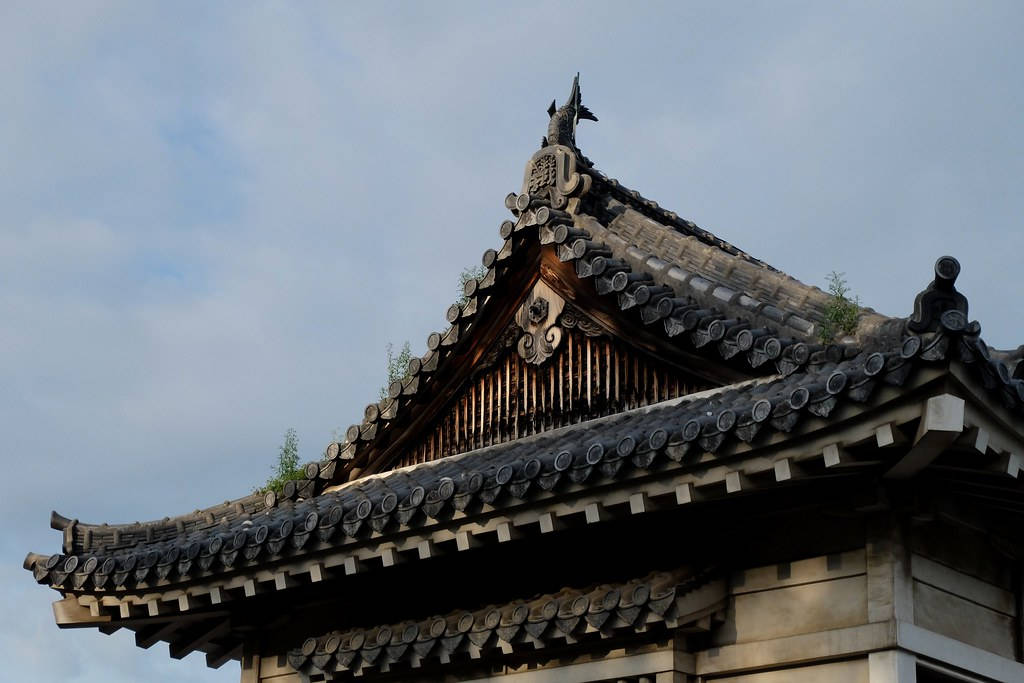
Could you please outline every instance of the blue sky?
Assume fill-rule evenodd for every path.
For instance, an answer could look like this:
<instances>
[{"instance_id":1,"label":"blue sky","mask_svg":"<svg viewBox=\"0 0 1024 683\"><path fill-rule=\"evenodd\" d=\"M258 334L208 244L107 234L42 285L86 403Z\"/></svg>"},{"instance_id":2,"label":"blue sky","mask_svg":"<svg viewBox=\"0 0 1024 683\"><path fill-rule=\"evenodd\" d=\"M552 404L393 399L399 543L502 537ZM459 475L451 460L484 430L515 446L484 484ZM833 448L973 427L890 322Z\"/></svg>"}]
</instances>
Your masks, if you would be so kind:
<instances>
[{"instance_id":1,"label":"blue sky","mask_svg":"<svg viewBox=\"0 0 1024 683\"><path fill-rule=\"evenodd\" d=\"M409 339L418 353L456 295L457 274L498 243L504 195L519 188L524 166L546 129L545 109L552 98L564 99L573 74L580 70L584 99L601 121L582 124L577 142L602 171L799 279L823 287L827 273L840 270L864 303L890 315L907 315L937 256L953 253L964 265L959 284L991 345L1006 349L1024 342L1017 260L1024 251L1024 134L1019 122L1024 103L1024 5L1014 2L821 3L817 2L508 3L165 3L0 3L0 91L5 94L0 133L0 429L4 435L0 599L17 618L0 624L0 649L13 679L85 681L235 681L237 665L210 672L199 655L173 662L162 646L139 651L127 635L57 630L48 605L56 596L19 568L26 551L53 552L61 540L47 525L50 508L86 521L130 522L176 514L245 494L266 479L285 429L297 428L304 460L317 457L335 430L356 422L385 379L385 344Z\"/></svg>"}]
</instances>

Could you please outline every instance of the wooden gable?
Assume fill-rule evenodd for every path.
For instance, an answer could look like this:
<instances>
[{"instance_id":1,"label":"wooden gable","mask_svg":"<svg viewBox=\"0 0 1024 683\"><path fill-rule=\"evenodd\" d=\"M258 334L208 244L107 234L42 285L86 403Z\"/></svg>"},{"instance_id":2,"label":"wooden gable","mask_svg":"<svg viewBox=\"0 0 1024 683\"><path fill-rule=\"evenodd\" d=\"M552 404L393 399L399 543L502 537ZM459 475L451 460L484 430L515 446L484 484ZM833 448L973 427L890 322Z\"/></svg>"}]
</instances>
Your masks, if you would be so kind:
<instances>
[{"instance_id":1,"label":"wooden gable","mask_svg":"<svg viewBox=\"0 0 1024 683\"><path fill-rule=\"evenodd\" d=\"M360 476L467 452L727 384L747 377L728 365L687 353L648 331L615 306L608 306L594 290L593 284L578 276L572 263L560 262L555 245L532 244L520 258L516 274L486 302L484 314L435 372L427 395L418 397L416 415L374 443Z\"/></svg>"},{"instance_id":2,"label":"wooden gable","mask_svg":"<svg viewBox=\"0 0 1024 683\"><path fill-rule=\"evenodd\" d=\"M566 305L552 326L539 329L536 336L513 323L473 368L462 387L433 423L395 463L399 467L464 452L677 397L714 386L711 381L640 350L602 329L572 305ZM539 297L540 291L554 293L540 282L520 311L542 310L551 300Z\"/></svg>"},{"instance_id":3,"label":"wooden gable","mask_svg":"<svg viewBox=\"0 0 1024 683\"><path fill-rule=\"evenodd\" d=\"M527 164L520 193L507 196L506 205L516 219L501 224L502 248L484 253L485 276L468 282L465 301L448 308L449 330L429 336L426 356L412 359L407 376L391 384L387 400L368 406L363 423L349 428L344 443L330 445L324 465L310 470L310 481L338 484L372 474L481 448L773 372L791 372L808 362L815 348L806 343L815 330L813 324L792 312L747 295L742 287L774 276L774 271L730 245L660 209L595 171L568 139L537 150ZM610 226L628 227L635 224L658 234L654 242L665 242L666 259L679 254L679 238L693 251L707 252L690 272L652 254L643 255ZM793 284L779 281L771 291L796 301ZM286 496L312 494L321 484L285 492Z\"/></svg>"}]
</instances>

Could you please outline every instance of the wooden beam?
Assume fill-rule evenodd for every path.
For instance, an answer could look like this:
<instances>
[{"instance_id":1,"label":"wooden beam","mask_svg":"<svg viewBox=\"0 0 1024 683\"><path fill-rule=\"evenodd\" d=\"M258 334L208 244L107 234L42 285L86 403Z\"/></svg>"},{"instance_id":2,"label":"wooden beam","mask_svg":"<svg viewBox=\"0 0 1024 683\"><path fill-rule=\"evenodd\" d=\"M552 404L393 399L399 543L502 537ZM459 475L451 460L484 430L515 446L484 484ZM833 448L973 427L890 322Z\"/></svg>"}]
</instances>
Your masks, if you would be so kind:
<instances>
[{"instance_id":1,"label":"wooden beam","mask_svg":"<svg viewBox=\"0 0 1024 683\"><path fill-rule=\"evenodd\" d=\"M879 426L875 430L875 437L877 448L884 448L896 445L900 445L909 441L896 424L891 423L887 423Z\"/></svg>"},{"instance_id":2,"label":"wooden beam","mask_svg":"<svg viewBox=\"0 0 1024 683\"><path fill-rule=\"evenodd\" d=\"M511 522L506 521L502 521L496 524L496 532L499 543L509 542L510 541L521 537L522 532L514 526Z\"/></svg>"},{"instance_id":3,"label":"wooden beam","mask_svg":"<svg viewBox=\"0 0 1024 683\"><path fill-rule=\"evenodd\" d=\"M751 480L742 471L732 471L727 473L725 477L726 491L730 494L740 492L743 490L753 488Z\"/></svg>"},{"instance_id":4,"label":"wooden beam","mask_svg":"<svg viewBox=\"0 0 1024 683\"><path fill-rule=\"evenodd\" d=\"M417 544L417 552L418 558L422 560L437 556L438 552L437 547L430 539L424 539Z\"/></svg>"},{"instance_id":5,"label":"wooden beam","mask_svg":"<svg viewBox=\"0 0 1024 683\"><path fill-rule=\"evenodd\" d=\"M885 475L886 478L895 479L909 478L929 465L965 430L965 403L962 398L948 394L942 394L928 399L923 410L920 425L912 447Z\"/></svg>"},{"instance_id":6,"label":"wooden beam","mask_svg":"<svg viewBox=\"0 0 1024 683\"><path fill-rule=\"evenodd\" d=\"M989 652L909 623L899 622L897 626L897 640L900 647L908 651L977 675L987 680L1014 683L1024 680L1024 665L1011 659Z\"/></svg>"},{"instance_id":7,"label":"wooden beam","mask_svg":"<svg viewBox=\"0 0 1024 683\"><path fill-rule=\"evenodd\" d=\"M274 584L275 590L280 591L297 585L297 581L286 571L282 570L274 574Z\"/></svg>"},{"instance_id":8,"label":"wooden beam","mask_svg":"<svg viewBox=\"0 0 1024 683\"><path fill-rule=\"evenodd\" d=\"M693 502L697 499L693 484L688 482L677 485L675 491L675 496L677 504L682 505Z\"/></svg>"},{"instance_id":9,"label":"wooden beam","mask_svg":"<svg viewBox=\"0 0 1024 683\"><path fill-rule=\"evenodd\" d=\"M814 633L794 635L764 640L726 645L696 653L696 668L707 681L738 670L790 666L804 664L813 660L851 658L895 645L895 636L889 623L881 622Z\"/></svg>"},{"instance_id":10,"label":"wooden beam","mask_svg":"<svg viewBox=\"0 0 1024 683\"><path fill-rule=\"evenodd\" d=\"M224 664L232 659L242 659L243 643L239 642L221 646L206 655L207 667L215 669L219 668Z\"/></svg>"},{"instance_id":11,"label":"wooden beam","mask_svg":"<svg viewBox=\"0 0 1024 683\"><path fill-rule=\"evenodd\" d=\"M793 478L796 467L792 463L790 458L782 458L774 463L774 467L775 481L780 482L787 481Z\"/></svg>"},{"instance_id":12,"label":"wooden beam","mask_svg":"<svg viewBox=\"0 0 1024 683\"><path fill-rule=\"evenodd\" d=\"M825 468L830 468L851 462L849 456L846 452L839 444L833 443L824 447L822 451L822 456Z\"/></svg>"},{"instance_id":13,"label":"wooden beam","mask_svg":"<svg viewBox=\"0 0 1024 683\"><path fill-rule=\"evenodd\" d=\"M163 624L158 624L138 630L135 634L135 643L139 648L147 649L159 641L168 639L183 626L182 621L173 619Z\"/></svg>"},{"instance_id":14,"label":"wooden beam","mask_svg":"<svg viewBox=\"0 0 1024 683\"><path fill-rule=\"evenodd\" d=\"M587 524L594 524L605 520L608 516L606 509L598 502L591 502L586 505L584 509L585 519Z\"/></svg>"},{"instance_id":15,"label":"wooden beam","mask_svg":"<svg viewBox=\"0 0 1024 683\"><path fill-rule=\"evenodd\" d=\"M383 567L388 567L395 566L402 562L402 558L395 547L389 546L380 550L380 556Z\"/></svg>"},{"instance_id":16,"label":"wooden beam","mask_svg":"<svg viewBox=\"0 0 1024 683\"><path fill-rule=\"evenodd\" d=\"M230 619L223 619L212 624L208 622L204 623L193 629L180 640L171 642L169 646L170 656L175 659L180 659L201 648L212 640L226 634L230 629Z\"/></svg>"},{"instance_id":17,"label":"wooden beam","mask_svg":"<svg viewBox=\"0 0 1024 683\"><path fill-rule=\"evenodd\" d=\"M456 545L458 551L462 552L478 546L480 545L480 540L473 534L466 530L461 530L455 533Z\"/></svg>"},{"instance_id":18,"label":"wooden beam","mask_svg":"<svg viewBox=\"0 0 1024 683\"><path fill-rule=\"evenodd\" d=\"M1024 465L1024 459L1019 454L1011 452L1002 452L999 456L991 469L1000 473L1008 475L1014 478L1018 478L1019 473Z\"/></svg>"},{"instance_id":19,"label":"wooden beam","mask_svg":"<svg viewBox=\"0 0 1024 683\"><path fill-rule=\"evenodd\" d=\"M989 445L990 437L988 430L978 426L969 426L956 441L957 444L972 448L982 454L986 453Z\"/></svg>"},{"instance_id":20,"label":"wooden beam","mask_svg":"<svg viewBox=\"0 0 1024 683\"><path fill-rule=\"evenodd\" d=\"M500 675L471 679L472 683L494 683L498 681L510 683L587 683L594 681L638 680L639 676L651 676L653 672L678 670L677 663L685 663L686 659L678 656L670 646L660 650L636 653L628 652L624 656L608 658L591 662L584 658L580 661L571 661L556 667L548 668L511 670Z\"/></svg>"}]
</instances>

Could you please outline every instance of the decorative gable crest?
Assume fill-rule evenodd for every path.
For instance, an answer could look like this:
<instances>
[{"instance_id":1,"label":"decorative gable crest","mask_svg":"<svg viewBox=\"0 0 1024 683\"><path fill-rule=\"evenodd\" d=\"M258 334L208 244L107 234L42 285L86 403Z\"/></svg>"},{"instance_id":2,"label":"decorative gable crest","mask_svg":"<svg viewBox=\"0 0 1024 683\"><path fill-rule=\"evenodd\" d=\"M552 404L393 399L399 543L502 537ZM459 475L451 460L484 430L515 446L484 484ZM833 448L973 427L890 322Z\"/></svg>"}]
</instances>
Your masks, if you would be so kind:
<instances>
[{"instance_id":1,"label":"decorative gable crest","mask_svg":"<svg viewBox=\"0 0 1024 683\"><path fill-rule=\"evenodd\" d=\"M569 208L569 202L572 198L581 196L589 190L592 180L590 176L577 172L577 156L571 148L563 145L551 145L543 148L534 154L527 166L522 192L516 199L517 203L516 208L520 211L526 211L537 199L549 201L552 208L563 210Z\"/></svg>"},{"instance_id":2,"label":"decorative gable crest","mask_svg":"<svg viewBox=\"0 0 1024 683\"><path fill-rule=\"evenodd\" d=\"M547 135L542 140L541 149L533 155L527 167L521 195L516 199L524 201L522 205L517 204L516 208L522 212L539 199L550 201L551 208L567 209L570 198L580 196L590 189L591 177L576 172L577 163L589 164L575 145L575 129L581 119L597 121L597 117L582 103L577 73L568 100L560 107L556 109L554 100L548 110L550 118Z\"/></svg>"},{"instance_id":3,"label":"decorative gable crest","mask_svg":"<svg viewBox=\"0 0 1024 683\"><path fill-rule=\"evenodd\" d=\"M540 364L549 359L561 342L563 333L558 320L565 306L565 301L545 283L538 281L533 288L516 314L516 322L523 331L523 335L518 339L517 352L527 363Z\"/></svg>"},{"instance_id":4,"label":"decorative gable crest","mask_svg":"<svg viewBox=\"0 0 1024 683\"><path fill-rule=\"evenodd\" d=\"M568 330L578 329L585 337L597 337L605 334L601 327L595 323L579 309L567 302L556 292L542 281L538 281L516 313L515 324L523 331L517 342L517 351L520 357L528 363L540 365L549 359L558 348Z\"/></svg>"}]
</instances>

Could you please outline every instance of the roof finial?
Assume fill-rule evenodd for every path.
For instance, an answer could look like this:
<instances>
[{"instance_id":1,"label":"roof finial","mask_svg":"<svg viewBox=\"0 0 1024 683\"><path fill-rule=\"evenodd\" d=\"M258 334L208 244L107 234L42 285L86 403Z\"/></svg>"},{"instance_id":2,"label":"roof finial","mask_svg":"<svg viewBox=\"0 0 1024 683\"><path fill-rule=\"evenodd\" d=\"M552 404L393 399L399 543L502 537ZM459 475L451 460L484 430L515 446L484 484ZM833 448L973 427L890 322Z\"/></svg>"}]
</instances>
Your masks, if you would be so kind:
<instances>
[{"instance_id":1,"label":"roof finial","mask_svg":"<svg viewBox=\"0 0 1024 683\"><path fill-rule=\"evenodd\" d=\"M914 313L906 324L909 330L916 333L938 330L940 323L947 328L962 330L967 326L968 303L966 297L955 289L955 282L961 270L959 262L953 256L943 256L936 261L934 269L935 275L934 280L915 298Z\"/></svg>"},{"instance_id":2,"label":"roof finial","mask_svg":"<svg viewBox=\"0 0 1024 683\"><path fill-rule=\"evenodd\" d=\"M579 85L579 72L574 78L568 99L561 107L556 109L556 103L554 99L548 109L548 113L551 118L548 129L548 134L542 141L542 147L553 145L563 145L578 151L575 145L575 129L579 120L587 120L598 121L597 117L582 103Z\"/></svg>"}]
</instances>

